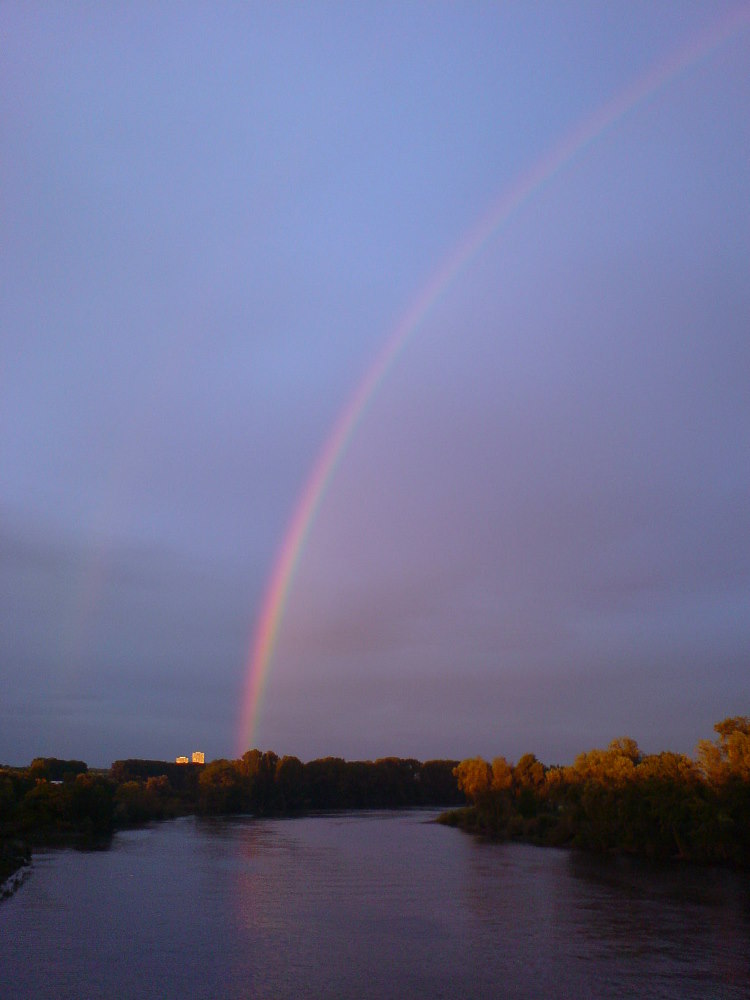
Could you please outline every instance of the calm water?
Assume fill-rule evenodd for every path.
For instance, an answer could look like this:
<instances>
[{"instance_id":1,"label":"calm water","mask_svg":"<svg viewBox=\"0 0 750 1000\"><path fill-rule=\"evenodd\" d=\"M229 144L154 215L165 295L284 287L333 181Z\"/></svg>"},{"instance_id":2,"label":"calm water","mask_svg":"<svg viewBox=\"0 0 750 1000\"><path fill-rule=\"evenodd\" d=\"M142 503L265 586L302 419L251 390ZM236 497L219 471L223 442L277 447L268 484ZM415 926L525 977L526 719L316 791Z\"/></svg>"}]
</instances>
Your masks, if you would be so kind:
<instances>
[{"instance_id":1,"label":"calm water","mask_svg":"<svg viewBox=\"0 0 750 1000\"><path fill-rule=\"evenodd\" d=\"M750 888L747 877L735 873L602 859L520 845L484 845L461 833L428 822L432 812L383 812L283 820L180 820L118 835L111 850L97 853L55 852L37 856L33 873L14 896L0 905L0 998L267 998L503 997L528 998L662 997L691 998L750 997Z\"/></svg>"}]
</instances>

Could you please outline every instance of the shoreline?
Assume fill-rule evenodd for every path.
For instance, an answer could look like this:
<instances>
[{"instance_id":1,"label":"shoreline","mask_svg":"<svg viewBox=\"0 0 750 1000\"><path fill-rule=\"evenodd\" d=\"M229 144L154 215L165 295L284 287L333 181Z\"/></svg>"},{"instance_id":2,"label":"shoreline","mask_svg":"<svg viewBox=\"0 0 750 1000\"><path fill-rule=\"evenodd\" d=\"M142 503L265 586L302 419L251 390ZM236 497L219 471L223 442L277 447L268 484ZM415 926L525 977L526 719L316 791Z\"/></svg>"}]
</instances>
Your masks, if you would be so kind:
<instances>
[{"instance_id":1,"label":"shoreline","mask_svg":"<svg viewBox=\"0 0 750 1000\"><path fill-rule=\"evenodd\" d=\"M477 824L472 811L476 807L466 806L445 811L435 818L434 822L486 843L497 844L521 844L546 849L550 848L604 858L627 858L662 867L677 867L682 866L740 872L749 871L748 864L730 858L722 859L679 853L663 854L629 848L621 844L611 844L601 848L579 842L572 836L557 839L553 836L544 837L538 834L517 832L510 835L507 831L493 830Z\"/></svg>"},{"instance_id":2,"label":"shoreline","mask_svg":"<svg viewBox=\"0 0 750 1000\"><path fill-rule=\"evenodd\" d=\"M24 881L28 878L32 871L33 867L31 860L27 859L22 861L17 868L8 875L5 878L0 884L0 903L9 898L18 890Z\"/></svg>"}]
</instances>

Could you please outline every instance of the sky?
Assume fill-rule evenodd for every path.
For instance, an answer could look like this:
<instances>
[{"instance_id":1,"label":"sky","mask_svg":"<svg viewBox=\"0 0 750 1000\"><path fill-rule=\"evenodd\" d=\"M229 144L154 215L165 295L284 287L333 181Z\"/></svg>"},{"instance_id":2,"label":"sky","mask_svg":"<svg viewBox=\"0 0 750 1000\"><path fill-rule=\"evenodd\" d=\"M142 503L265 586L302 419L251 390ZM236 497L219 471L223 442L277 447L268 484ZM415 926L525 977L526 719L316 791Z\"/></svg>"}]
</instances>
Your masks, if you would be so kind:
<instances>
[{"instance_id":1,"label":"sky","mask_svg":"<svg viewBox=\"0 0 750 1000\"><path fill-rule=\"evenodd\" d=\"M577 753L627 733L647 752L692 751L718 720L750 710L750 5L718 2L236 3L24 3L0 5L0 762L22 764L39 755L80 758L100 767L122 757L235 756L252 746L300 756L456 758L534 753L546 763L570 763ZM299 538L266 664L253 664L273 577L316 473L325 472ZM367 382L395 335L399 346L376 382ZM328 468L323 455L337 429L348 431ZM507 216L496 208L517 192Z\"/></svg>"}]
</instances>

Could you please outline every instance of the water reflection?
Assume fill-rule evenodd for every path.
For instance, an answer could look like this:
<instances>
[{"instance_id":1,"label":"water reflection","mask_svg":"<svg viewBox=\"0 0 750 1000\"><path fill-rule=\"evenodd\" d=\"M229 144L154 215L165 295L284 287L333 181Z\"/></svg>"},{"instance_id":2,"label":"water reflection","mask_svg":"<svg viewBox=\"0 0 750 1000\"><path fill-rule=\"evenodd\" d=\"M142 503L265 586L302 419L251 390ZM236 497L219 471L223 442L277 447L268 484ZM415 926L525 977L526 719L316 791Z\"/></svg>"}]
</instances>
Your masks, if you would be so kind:
<instances>
[{"instance_id":1,"label":"water reflection","mask_svg":"<svg viewBox=\"0 0 750 1000\"><path fill-rule=\"evenodd\" d=\"M603 959L612 962L623 956L648 966L652 975L671 983L683 979L699 990L702 983L708 996L711 987L738 991L736 995L750 995L750 887L742 875L724 870L680 865L662 866L631 858L600 858L571 852L569 859L570 874L583 891L575 914L581 933L592 942Z\"/></svg>"},{"instance_id":2,"label":"water reflection","mask_svg":"<svg viewBox=\"0 0 750 1000\"><path fill-rule=\"evenodd\" d=\"M285 820L183 820L117 836L111 851L88 856L65 851L41 856L31 878L14 898L0 906L0 996L63 1000L76 997L206 998L391 997L580 997L745 998L750 977L750 901L747 880L736 873L684 867L663 868L625 859L598 858L550 849L481 843L456 831L425 822L431 813L353 814Z\"/></svg>"}]
</instances>

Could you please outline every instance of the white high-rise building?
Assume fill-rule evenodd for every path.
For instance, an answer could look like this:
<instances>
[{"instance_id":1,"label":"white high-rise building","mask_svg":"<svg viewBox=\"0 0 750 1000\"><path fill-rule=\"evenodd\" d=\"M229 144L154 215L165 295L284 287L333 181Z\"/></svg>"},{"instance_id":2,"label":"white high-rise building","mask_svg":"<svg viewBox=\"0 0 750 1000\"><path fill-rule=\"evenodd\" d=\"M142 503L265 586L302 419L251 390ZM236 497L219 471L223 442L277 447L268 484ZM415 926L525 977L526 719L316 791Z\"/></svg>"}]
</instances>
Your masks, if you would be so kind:
<instances>
[{"instance_id":1,"label":"white high-rise building","mask_svg":"<svg viewBox=\"0 0 750 1000\"><path fill-rule=\"evenodd\" d=\"M204 752L198 751L192 752L192 763L197 764L205 764L205 757Z\"/></svg>"}]
</instances>

